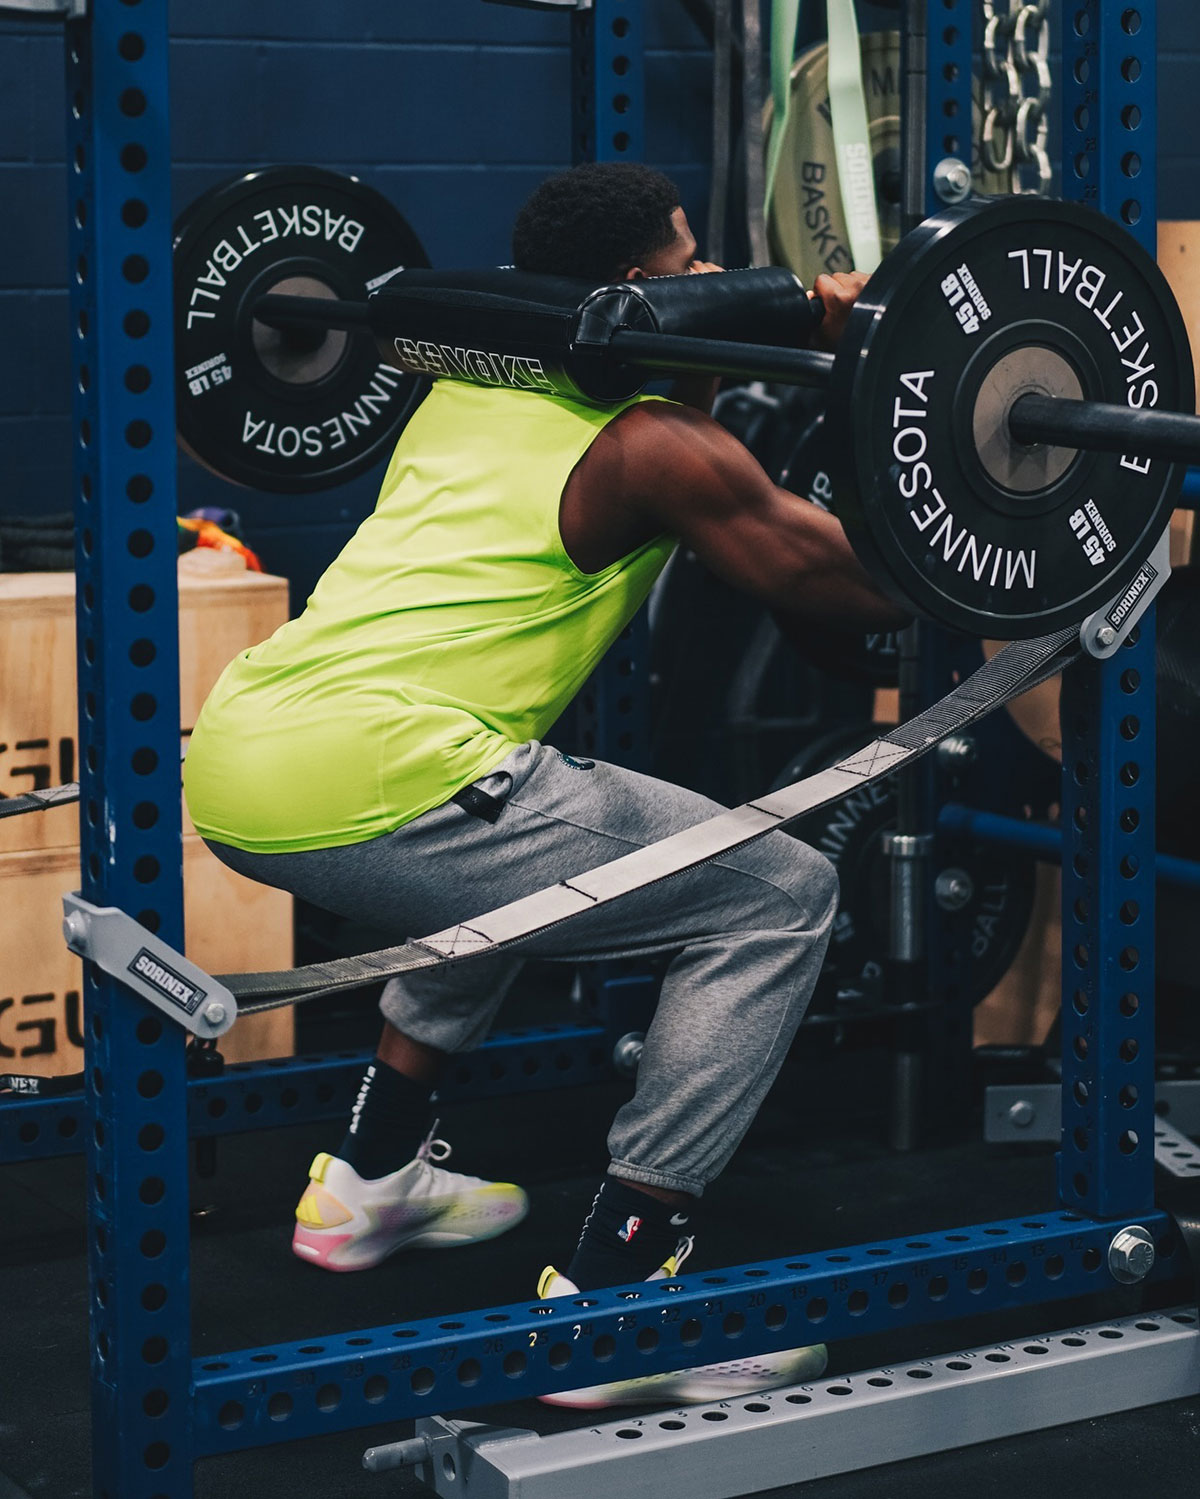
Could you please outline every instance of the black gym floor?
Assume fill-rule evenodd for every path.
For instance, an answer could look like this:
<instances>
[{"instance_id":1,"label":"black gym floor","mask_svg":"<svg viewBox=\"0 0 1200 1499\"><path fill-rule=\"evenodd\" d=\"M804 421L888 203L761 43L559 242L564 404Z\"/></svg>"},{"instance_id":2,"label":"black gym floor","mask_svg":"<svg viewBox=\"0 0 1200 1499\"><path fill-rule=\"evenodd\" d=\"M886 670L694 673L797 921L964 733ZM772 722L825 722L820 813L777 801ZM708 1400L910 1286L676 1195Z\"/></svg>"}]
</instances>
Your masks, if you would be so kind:
<instances>
[{"instance_id":1,"label":"black gym floor","mask_svg":"<svg viewBox=\"0 0 1200 1499\"><path fill-rule=\"evenodd\" d=\"M360 1275L328 1276L292 1258L289 1220L314 1151L336 1145L337 1130L316 1124L221 1140L216 1177L194 1184L195 1224L192 1261L194 1351L202 1354L518 1300L529 1294L546 1259L567 1257L604 1156L604 1132L623 1085L445 1107L440 1133L455 1143L455 1167L525 1183L534 1204L528 1221L504 1239L464 1250L399 1257ZM691 1270L1019 1214L1054 1203L1053 1153L1049 1146L997 1148L970 1141L902 1156L882 1144L886 1057L880 1052L832 1052L827 1045L799 1048L727 1173L708 1194ZM0 1499L86 1499L90 1495L84 1194L82 1161L69 1159L0 1169ZM1069 1499L1193 1492L1200 1455L1199 1398L771 1492L815 1499L930 1499L942 1495ZM395 1423L206 1461L195 1470L197 1499L370 1498L427 1492L408 1473L368 1474L359 1465L364 1447L410 1434ZM1136 1310L1136 1289L1103 1306L1076 1304L1022 1313L1018 1322L987 1321L939 1327L890 1348L880 1339L833 1349L830 1372L849 1372L894 1357L914 1357ZM582 1420L529 1401L465 1415L550 1432Z\"/></svg>"}]
</instances>

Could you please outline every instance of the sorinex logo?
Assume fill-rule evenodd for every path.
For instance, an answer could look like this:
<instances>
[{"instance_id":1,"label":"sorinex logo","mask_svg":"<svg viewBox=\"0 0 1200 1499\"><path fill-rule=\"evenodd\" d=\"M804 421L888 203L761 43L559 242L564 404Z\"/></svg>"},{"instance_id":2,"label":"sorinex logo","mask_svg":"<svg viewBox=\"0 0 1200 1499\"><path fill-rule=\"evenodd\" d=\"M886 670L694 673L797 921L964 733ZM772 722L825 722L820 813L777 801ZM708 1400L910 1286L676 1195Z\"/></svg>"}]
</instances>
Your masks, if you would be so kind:
<instances>
[{"instance_id":1,"label":"sorinex logo","mask_svg":"<svg viewBox=\"0 0 1200 1499\"><path fill-rule=\"evenodd\" d=\"M137 954L127 970L152 986L156 991L189 1014L193 1013L205 997L206 992L189 983L143 948Z\"/></svg>"},{"instance_id":2,"label":"sorinex logo","mask_svg":"<svg viewBox=\"0 0 1200 1499\"><path fill-rule=\"evenodd\" d=\"M1122 597L1114 606L1106 617L1109 624L1115 629L1122 625L1130 612L1145 592L1158 577L1158 571L1147 562L1135 576Z\"/></svg>"}]
</instances>

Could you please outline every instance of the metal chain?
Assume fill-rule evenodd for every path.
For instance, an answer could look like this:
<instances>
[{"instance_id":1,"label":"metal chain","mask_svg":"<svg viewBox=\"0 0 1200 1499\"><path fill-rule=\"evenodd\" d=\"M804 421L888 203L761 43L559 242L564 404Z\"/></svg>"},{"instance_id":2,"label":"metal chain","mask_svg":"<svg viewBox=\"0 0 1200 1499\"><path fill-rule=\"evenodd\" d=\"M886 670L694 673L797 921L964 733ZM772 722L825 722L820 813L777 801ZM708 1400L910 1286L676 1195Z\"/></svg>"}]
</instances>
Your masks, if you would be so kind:
<instances>
[{"instance_id":1,"label":"metal chain","mask_svg":"<svg viewBox=\"0 0 1200 1499\"><path fill-rule=\"evenodd\" d=\"M982 0L982 111L981 156L986 171L1011 174L1012 193L1045 195L1051 187L1052 169L1047 146L1053 80L1049 64L1050 26L1047 19L1049 0Z\"/></svg>"}]
</instances>

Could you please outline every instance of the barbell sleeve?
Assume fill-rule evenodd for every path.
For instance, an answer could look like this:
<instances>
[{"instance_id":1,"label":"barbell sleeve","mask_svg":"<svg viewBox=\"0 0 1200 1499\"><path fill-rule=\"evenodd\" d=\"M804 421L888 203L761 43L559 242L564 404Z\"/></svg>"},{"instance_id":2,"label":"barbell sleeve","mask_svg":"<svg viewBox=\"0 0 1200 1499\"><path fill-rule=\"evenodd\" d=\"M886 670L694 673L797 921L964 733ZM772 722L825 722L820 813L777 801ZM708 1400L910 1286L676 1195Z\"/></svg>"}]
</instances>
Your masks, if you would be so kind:
<instances>
[{"instance_id":1,"label":"barbell sleeve","mask_svg":"<svg viewBox=\"0 0 1200 1499\"><path fill-rule=\"evenodd\" d=\"M1200 417L1180 413L1032 394L1019 396L1009 412L1009 429L1016 440L1025 444L1041 443L1189 463L1200 463Z\"/></svg>"}]
</instances>

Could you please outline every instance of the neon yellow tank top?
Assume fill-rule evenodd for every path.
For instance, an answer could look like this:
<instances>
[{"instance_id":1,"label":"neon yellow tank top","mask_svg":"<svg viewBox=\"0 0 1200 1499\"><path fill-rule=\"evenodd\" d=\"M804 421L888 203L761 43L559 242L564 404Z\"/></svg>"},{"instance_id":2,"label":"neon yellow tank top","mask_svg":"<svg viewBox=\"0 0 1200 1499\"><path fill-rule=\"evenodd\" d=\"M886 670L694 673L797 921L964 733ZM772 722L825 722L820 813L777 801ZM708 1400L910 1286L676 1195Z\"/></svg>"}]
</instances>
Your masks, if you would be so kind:
<instances>
[{"instance_id":1,"label":"neon yellow tank top","mask_svg":"<svg viewBox=\"0 0 1200 1499\"><path fill-rule=\"evenodd\" d=\"M440 381L417 410L398 442L375 509L321 579L302 614L229 664L202 709L187 753L184 780L189 813L202 835L247 851L263 853L315 849L364 841L396 829L497 766L516 745L545 734L638 608L673 550L674 538L657 539L597 574L581 574L563 549L558 522L560 496L571 471L599 432L628 404L600 409L544 395Z\"/></svg>"}]
</instances>

